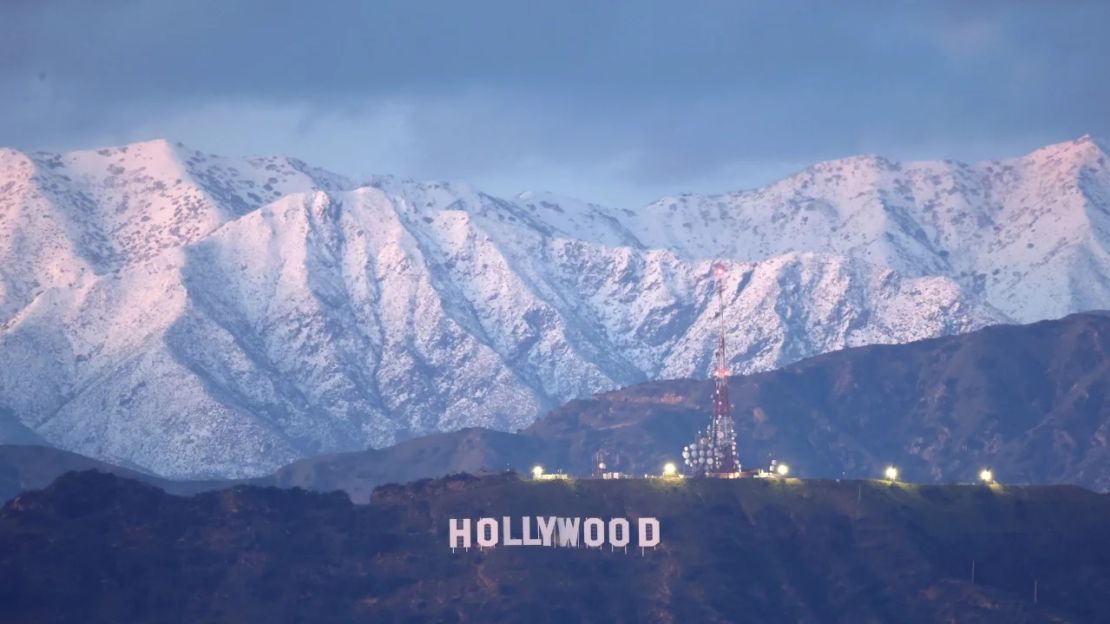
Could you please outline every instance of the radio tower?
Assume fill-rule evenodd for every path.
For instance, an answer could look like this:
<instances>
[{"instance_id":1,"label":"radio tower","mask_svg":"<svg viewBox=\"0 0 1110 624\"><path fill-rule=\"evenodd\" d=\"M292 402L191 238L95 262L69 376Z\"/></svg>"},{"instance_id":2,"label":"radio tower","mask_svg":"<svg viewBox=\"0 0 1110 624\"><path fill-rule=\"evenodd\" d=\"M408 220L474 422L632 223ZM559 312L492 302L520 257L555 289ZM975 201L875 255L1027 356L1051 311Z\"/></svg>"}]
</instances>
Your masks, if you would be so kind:
<instances>
[{"instance_id":1,"label":"radio tower","mask_svg":"<svg viewBox=\"0 0 1110 624\"><path fill-rule=\"evenodd\" d=\"M715 384L713 403L713 413L709 428L703 436L700 432L693 443L684 448L683 455L687 466L694 475L723 478L734 478L739 476L741 467L738 459L735 429L728 389L729 370L727 365L724 308L724 281L727 271L723 264L718 263L713 266L713 274L716 279L718 332L713 373Z\"/></svg>"}]
</instances>

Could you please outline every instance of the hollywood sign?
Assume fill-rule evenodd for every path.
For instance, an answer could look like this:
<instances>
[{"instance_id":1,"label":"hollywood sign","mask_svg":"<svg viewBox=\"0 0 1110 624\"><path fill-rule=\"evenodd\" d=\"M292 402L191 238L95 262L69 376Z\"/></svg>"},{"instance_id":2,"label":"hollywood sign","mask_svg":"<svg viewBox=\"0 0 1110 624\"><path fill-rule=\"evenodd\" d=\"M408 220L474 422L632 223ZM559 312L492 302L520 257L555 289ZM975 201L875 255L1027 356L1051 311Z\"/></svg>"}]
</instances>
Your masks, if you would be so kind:
<instances>
[{"instance_id":1,"label":"hollywood sign","mask_svg":"<svg viewBox=\"0 0 1110 624\"><path fill-rule=\"evenodd\" d=\"M627 518L612 518L607 521L595 517L587 518L536 517L526 516L514 519L504 515L500 520L496 518L480 518L475 522L468 518L459 519L451 518L449 522L449 545L453 552L459 548L467 550L474 545L480 548L490 548L498 546L535 546L577 548L581 546L588 548L600 548L607 543L612 550L619 548L627 550L632 537L632 523ZM636 523L636 542L634 546L643 549L656 547L660 541L660 524L657 518L637 518Z\"/></svg>"}]
</instances>

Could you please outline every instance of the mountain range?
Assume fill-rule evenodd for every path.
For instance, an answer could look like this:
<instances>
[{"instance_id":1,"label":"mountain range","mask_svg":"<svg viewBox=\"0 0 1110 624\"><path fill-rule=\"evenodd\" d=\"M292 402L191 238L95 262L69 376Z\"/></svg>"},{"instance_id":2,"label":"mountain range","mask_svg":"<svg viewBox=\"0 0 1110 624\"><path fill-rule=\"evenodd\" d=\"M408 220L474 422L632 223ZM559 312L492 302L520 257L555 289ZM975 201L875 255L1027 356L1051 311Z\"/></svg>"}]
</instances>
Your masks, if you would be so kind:
<instances>
[{"instance_id":1,"label":"mountain range","mask_svg":"<svg viewBox=\"0 0 1110 624\"><path fill-rule=\"evenodd\" d=\"M5 442L42 443L174 478L252 477L317 454L385 446L420 434L479 426L514 432L569 400L654 379L703 376L709 365L717 320L710 266L724 264L725 322L734 372L749 373L776 369L810 356L859 345L901 343L1110 306L1110 165L1099 141L1084 137L1007 160L968 165L948 161L899 163L870 155L822 163L761 189L722 195L681 195L631 211L536 192L502 199L459 183L416 182L386 177L352 180L286 157L227 159L163 141L63 154L0 151L0 434Z\"/></svg>"}]
</instances>

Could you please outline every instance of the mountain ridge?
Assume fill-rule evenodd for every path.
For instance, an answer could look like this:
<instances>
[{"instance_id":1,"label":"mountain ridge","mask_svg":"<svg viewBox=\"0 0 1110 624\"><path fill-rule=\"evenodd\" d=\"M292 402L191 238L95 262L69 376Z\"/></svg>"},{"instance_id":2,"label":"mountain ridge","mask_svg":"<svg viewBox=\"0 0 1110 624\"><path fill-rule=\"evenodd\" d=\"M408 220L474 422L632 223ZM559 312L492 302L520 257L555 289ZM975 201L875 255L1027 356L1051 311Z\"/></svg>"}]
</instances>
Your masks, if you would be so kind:
<instances>
[{"instance_id":1,"label":"mountain ridge","mask_svg":"<svg viewBox=\"0 0 1110 624\"><path fill-rule=\"evenodd\" d=\"M3 152L0 162L0 361L18 363L0 372L0 406L52 445L178 477L253 476L316 453L380 446L429 431L480 425L515 430L569 399L654 378L692 376L707 368L715 324L709 265L717 259L729 268L726 289L732 364L738 373L773 369L811 355L861 344L896 343L972 330L985 325L1109 305L1110 289L1098 207L1110 196L1110 178L1100 146L1087 138L985 169L1011 197L1047 197L1037 210L1014 213L1062 223L1063 239L1045 255L1029 252L1021 278L983 270L971 257L959 260L921 226L912 209L888 198L902 183L891 160L850 159L817 165L725 205L713 196L684 196L684 209L663 199L636 212L543 194L504 200L457 183L419 183L382 176L354 182L286 157L226 159L162 141L60 155ZM948 215L937 223L967 223L1001 209L993 205L963 206L988 182L958 185L945 180L975 167L935 164L937 181L915 168L912 177ZM1023 311L1014 308L1015 285L1046 290ZM858 232L857 238L813 239L812 232ZM817 223L839 213L845 222L836 228ZM1059 221L1089 208L1087 222ZM1022 185L1039 183L1048 190L1033 196ZM887 215L868 226L867 209ZM956 230L973 247L990 245ZM762 205L760 224L748 219Z\"/></svg>"}]
</instances>

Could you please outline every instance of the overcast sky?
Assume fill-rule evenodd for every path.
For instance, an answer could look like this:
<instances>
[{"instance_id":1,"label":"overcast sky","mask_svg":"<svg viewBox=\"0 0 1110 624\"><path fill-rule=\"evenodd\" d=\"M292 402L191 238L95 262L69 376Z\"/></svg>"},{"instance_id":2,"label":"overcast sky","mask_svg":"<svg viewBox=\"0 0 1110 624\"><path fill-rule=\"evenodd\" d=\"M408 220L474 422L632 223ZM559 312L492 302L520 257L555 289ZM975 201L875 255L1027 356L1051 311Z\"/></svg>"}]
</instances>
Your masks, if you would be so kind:
<instances>
[{"instance_id":1,"label":"overcast sky","mask_svg":"<svg viewBox=\"0 0 1110 624\"><path fill-rule=\"evenodd\" d=\"M626 206L681 191L724 191L760 185L819 160L867 152L902 158L948 157L966 160L1008 156L1087 133L1110 139L1110 2L1094 2L808 2L505 1L283 2L273 0L161 2L0 0L0 145L26 149L65 150L164 137L227 156L284 153L347 174L391 173L409 177L464 180L500 194L543 189Z\"/></svg>"}]
</instances>

